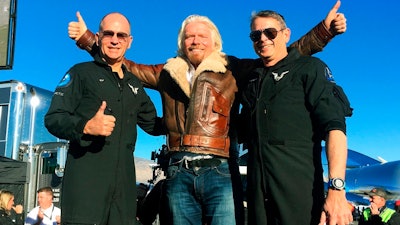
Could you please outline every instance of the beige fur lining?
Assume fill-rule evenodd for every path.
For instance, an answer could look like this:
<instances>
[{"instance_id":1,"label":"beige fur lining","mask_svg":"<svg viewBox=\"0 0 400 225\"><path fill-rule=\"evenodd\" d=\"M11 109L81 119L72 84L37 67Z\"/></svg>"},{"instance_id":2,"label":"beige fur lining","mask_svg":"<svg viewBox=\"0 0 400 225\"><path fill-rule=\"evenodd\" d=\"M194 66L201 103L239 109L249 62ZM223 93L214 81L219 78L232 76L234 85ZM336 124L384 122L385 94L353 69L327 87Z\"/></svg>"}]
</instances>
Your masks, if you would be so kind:
<instances>
[{"instance_id":1,"label":"beige fur lining","mask_svg":"<svg viewBox=\"0 0 400 225\"><path fill-rule=\"evenodd\" d=\"M166 64L164 65L164 69L169 72L170 76L174 79L188 97L190 97L191 88L189 83L186 77L186 74L189 70L189 65L187 60L181 57L175 57L177 58L172 58L168 60ZM226 73L227 58L225 54L220 52L214 52L201 62L199 66L195 69L194 79L200 74L205 71L209 71L217 73Z\"/></svg>"}]
</instances>

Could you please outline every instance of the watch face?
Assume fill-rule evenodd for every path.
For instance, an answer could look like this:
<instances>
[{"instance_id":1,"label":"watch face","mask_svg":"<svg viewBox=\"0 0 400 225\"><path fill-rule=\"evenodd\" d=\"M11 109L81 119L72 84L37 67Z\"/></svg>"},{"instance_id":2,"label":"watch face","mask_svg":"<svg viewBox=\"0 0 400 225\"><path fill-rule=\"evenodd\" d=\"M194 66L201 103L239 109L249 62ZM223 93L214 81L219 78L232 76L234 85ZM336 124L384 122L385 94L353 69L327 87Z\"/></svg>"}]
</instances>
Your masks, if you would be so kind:
<instances>
[{"instance_id":1,"label":"watch face","mask_svg":"<svg viewBox=\"0 0 400 225\"><path fill-rule=\"evenodd\" d=\"M344 181L341 179L333 179L333 183L332 181L334 187L340 189L344 187Z\"/></svg>"}]
</instances>

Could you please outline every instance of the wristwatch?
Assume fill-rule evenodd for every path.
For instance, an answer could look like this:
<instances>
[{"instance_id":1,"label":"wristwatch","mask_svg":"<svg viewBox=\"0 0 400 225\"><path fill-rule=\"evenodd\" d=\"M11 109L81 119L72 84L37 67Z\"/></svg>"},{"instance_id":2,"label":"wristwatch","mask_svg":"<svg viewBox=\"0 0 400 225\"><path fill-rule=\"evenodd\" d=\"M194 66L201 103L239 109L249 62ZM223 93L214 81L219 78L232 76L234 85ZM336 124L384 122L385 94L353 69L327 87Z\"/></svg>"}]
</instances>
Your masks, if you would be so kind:
<instances>
[{"instance_id":1,"label":"wristwatch","mask_svg":"<svg viewBox=\"0 0 400 225\"><path fill-rule=\"evenodd\" d=\"M343 179L339 178L333 178L329 179L328 187L331 189L338 190L344 190L345 188L345 181Z\"/></svg>"}]
</instances>

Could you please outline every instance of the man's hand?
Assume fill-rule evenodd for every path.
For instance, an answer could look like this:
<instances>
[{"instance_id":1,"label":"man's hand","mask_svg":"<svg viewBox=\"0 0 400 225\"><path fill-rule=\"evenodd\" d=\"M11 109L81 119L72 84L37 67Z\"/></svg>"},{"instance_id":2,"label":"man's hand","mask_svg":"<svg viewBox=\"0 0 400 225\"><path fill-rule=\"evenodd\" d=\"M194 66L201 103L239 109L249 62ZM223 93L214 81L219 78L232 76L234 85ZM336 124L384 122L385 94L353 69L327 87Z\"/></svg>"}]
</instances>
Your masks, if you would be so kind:
<instances>
[{"instance_id":1,"label":"man's hand","mask_svg":"<svg viewBox=\"0 0 400 225\"><path fill-rule=\"evenodd\" d=\"M76 14L78 21L73 21L68 24L68 34L70 38L76 41L78 41L81 36L86 32L87 28L85 22L80 14L79 10Z\"/></svg>"},{"instance_id":2,"label":"man's hand","mask_svg":"<svg viewBox=\"0 0 400 225\"><path fill-rule=\"evenodd\" d=\"M346 199L344 190L341 191L329 189L324 205L323 210L321 214L320 225L326 224L329 225L345 225L350 224L353 220L352 213L348 203Z\"/></svg>"},{"instance_id":3,"label":"man's hand","mask_svg":"<svg viewBox=\"0 0 400 225\"><path fill-rule=\"evenodd\" d=\"M337 13L338 10L341 4L340 0L338 0L331 10L330 10L328 14L324 20L324 24L329 31L334 35L336 35L341 34L345 32L347 28L346 19L343 13Z\"/></svg>"},{"instance_id":4,"label":"man's hand","mask_svg":"<svg viewBox=\"0 0 400 225\"><path fill-rule=\"evenodd\" d=\"M105 101L103 101L98 111L93 118L90 119L86 124L84 128L84 134L88 134L98 136L110 136L113 131L115 124L116 118L113 116L104 114L105 109L106 111L107 105Z\"/></svg>"},{"instance_id":5,"label":"man's hand","mask_svg":"<svg viewBox=\"0 0 400 225\"><path fill-rule=\"evenodd\" d=\"M56 222L57 224L61 224L61 218L58 214L55 218L56 218Z\"/></svg>"},{"instance_id":6,"label":"man's hand","mask_svg":"<svg viewBox=\"0 0 400 225\"><path fill-rule=\"evenodd\" d=\"M39 208L37 217L37 221L40 222L43 220L44 216L44 215L43 211Z\"/></svg>"},{"instance_id":7,"label":"man's hand","mask_svg":"<svg viewBox=\"0 0 400 225\"><path fill-rule=\"evenodd\" d=\"M375 204L377 203L371 202L370 208L371 210L371 214L374 215L378 215L380 214L379 209L379 207Z\"/></svg>"}]
</instances>

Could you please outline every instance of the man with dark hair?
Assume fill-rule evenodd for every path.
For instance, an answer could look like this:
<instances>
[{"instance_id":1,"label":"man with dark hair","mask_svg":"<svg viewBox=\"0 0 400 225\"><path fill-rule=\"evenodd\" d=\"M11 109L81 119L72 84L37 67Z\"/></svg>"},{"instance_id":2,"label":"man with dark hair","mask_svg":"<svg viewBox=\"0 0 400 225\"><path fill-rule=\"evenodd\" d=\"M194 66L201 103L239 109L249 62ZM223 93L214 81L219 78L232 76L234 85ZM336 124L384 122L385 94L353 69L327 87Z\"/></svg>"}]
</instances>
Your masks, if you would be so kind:
<instances>
[{"instance_id":1,"label":"man with dark hair","mask_svg":"<svg viewBox=\"0 0 400 225\"><path fill-rule=\"evenodd\" d=\"M247 191L248 199L249 225L289 225L293 224L314 225L321 223L344 225L352 221L352 216L345 195L344 184L347 154L347 145L345 117L351 115L352 111L346 96L340 87L335 84L329 68L320 60L314 57L301 55L297 49L287 47L291 32L282 16L275 11L266 10L256 13L251 20L251 30L250 35L255 53L259 56L262 63L249 74L248 82L243 95L243 113L246 117L247 128L249 152L247 167L248 187ZM330 187L325 199L324 194L323 173L321 159L322 141L326 141L326 149L329 169Z\"/></svg>"}]
</instances>

